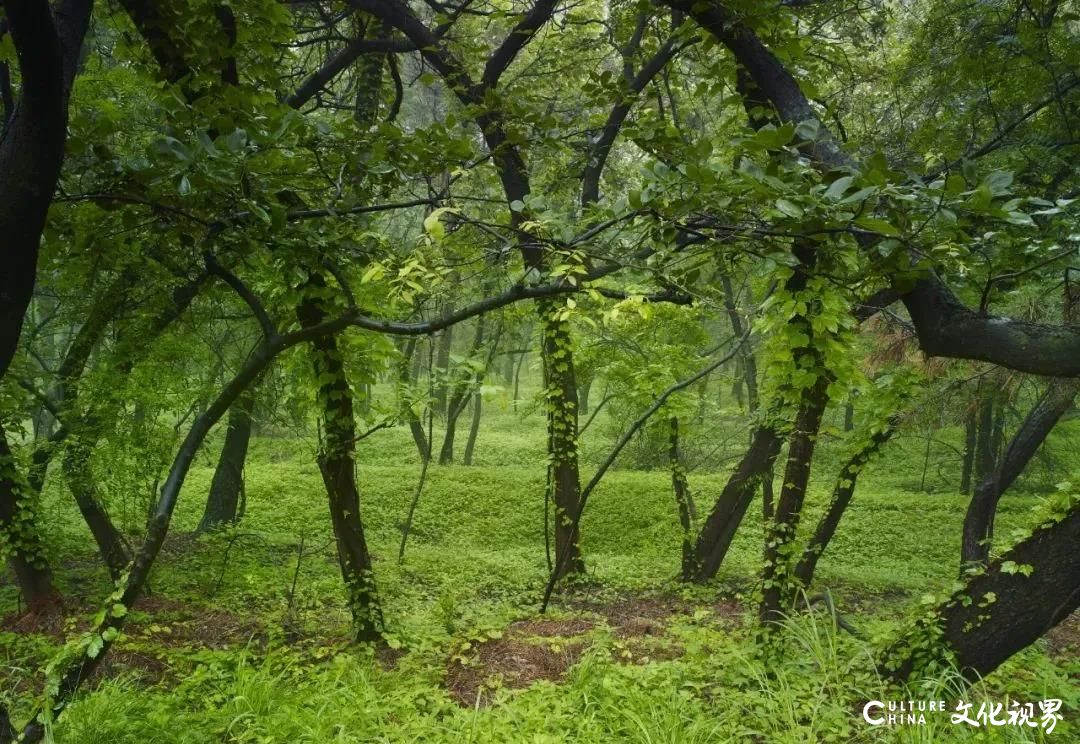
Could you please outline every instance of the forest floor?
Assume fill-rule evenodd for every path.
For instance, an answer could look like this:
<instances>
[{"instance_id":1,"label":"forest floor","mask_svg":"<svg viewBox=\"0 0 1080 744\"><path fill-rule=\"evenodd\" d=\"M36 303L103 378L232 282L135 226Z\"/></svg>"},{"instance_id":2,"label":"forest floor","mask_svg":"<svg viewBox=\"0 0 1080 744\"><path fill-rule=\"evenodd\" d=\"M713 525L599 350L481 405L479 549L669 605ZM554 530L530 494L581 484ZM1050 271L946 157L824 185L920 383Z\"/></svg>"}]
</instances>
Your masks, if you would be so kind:
<instances>
[{"instance_id":1,"label":"forest floor","mask_svg":"<svg viewBox=\"0 0 1080 744\"><path fill-rule=\"evenodd\" d=\"M960 693L950 673L901 691L888 688L875 667L874 650L931 596L948 591L957 574L960 525L967 500L951 492L942 473L948 450L923 469L922 442L903 443L866 474L833 544L821 561L815 593L826 590L861 637L837 630L826 612L805 613L790 621L784 647L766 655L754 641L753 594L760 553L760 516L751 511L716 582L706 587L677 583L680 538L669 476L663 469L611 471L591 501L581 529L589 575L560 592L546 615L537 612L547 568L543 535L543 453L537 432L522 436L517 415L493 415L480 434L478 465L431 467L403 563L396 560L402 521L419 469L407 431L394 430L363 441L358 460L363 510L387 627L387 643L376 650L352 645L312 443L280 436L255 439L247 470L247 512L238 528L194 536L212 470L212 451L193 470L148 595L132 609L123 636L83 696L62 718L54 733L58 742L619 742L1080 741L1080 619L1074 617L973 688ZM1064 699L1063 719L1049 736L1039 728L951 725L948 715L929 716L926 725L869 727L861 717L866 700L960 699L975 703ZM0 698L17 701L18 716L41 690L43 666L87 621L60 620L28 627L10 583L0 586ZM110 587L67 494L58 488L47 492L50 536L70 618L90 617ZM1046 484L1034 483L1002 503L998 530L1003 539L1026 524ZM706 510L724 483L724 473L690 473L698 510ZM825 504L835 463L824 448L808 520ZM147 503L134 498L110 503L116 520L135 527ZM603 449L600 442L584 447L587 464Z\"/></svg>"}]
</instances>

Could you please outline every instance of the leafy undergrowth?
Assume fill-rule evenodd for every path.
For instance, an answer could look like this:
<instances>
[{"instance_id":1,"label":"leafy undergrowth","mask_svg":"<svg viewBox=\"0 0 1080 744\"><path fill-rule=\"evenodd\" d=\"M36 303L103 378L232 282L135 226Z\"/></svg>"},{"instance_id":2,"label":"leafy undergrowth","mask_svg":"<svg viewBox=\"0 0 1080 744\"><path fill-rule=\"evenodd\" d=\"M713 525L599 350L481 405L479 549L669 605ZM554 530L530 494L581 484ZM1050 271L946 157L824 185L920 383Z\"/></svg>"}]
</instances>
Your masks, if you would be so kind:
<instances>
[{"instance_id":1,"label":"leafy undergrowth","mask_svg":"<svg viewBox=\"0 0 1080 744\"><path fill-rule=\"evenodd\" d=\"M396 561L400 522L416 479L416 465L397 457L402 441L363 453L359 474L367 526L388 625L386 645L375 650L351 645L320 479L303 444L259 439L247 472L247 512L240 527L197 537L193 535L211 472L205 460L192 474L148 595L132 610L120 643L54 731L56 742L654 742L1041 741L1041 729L968 729L931 716L926 726L868 727L859 713L866 699L956 699L957 687L948 674L905 691L891 690L874 669L873 652L917 607L922 594L944 590L955 579L963 497L904 492L885 469L868 475L819 569L819 581L864 640L836 630L830 617L816 612L797 616L784 633L784 647L765 654L755 640L752 596L760 552L760 520L751 512L715 585L704 587L676 583L679 535L667 473L613 471L598 489L582 525L589 578L564 589L546 615L536 614L546 572L543 535L542 472L526 455L537 442L518 442L502 464L432 468L403 564ZM66 619L28 628L10 587L0 587L0 697L13 703L16 719L27 715L41 689L41 669L65 638L83 626L110 587L66 493L48 492L51 539L67 602ZM1078 621L1073 618L963 696L970 701L1065 699L1064 719L1047 741L1077 737ZM1006 498L999 519L1000 535L1024 524L1037 497ZM703 510L724 484L721 473L692 476L694 495ZM114 505L119 520L134 527L146 504ZM814 491L807 520L824 506L828 490Z\"/></svg>"}]
</instances>

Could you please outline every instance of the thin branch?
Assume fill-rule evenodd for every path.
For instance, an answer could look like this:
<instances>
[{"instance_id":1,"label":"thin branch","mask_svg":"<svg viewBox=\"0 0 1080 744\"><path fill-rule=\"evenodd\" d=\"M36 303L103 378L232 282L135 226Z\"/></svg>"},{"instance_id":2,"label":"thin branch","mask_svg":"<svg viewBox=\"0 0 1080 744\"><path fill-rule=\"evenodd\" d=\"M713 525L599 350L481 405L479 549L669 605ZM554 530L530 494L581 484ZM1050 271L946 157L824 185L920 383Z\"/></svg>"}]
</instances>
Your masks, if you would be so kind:
<instances>
[{"instance_id":1,"label":"thin branch","mask_svg":"<svg viewBox=\"0 0 1080 744\"><path fill-rule=\"evenodd\" d=\"M260 300L256 296L236 275L220 265L212 254L207 252L204 259L208 273L219 277L236 292L239 297L246 303L258 322L266 340L274 339L280 335L277 329Z\"/></svg>"}]
</instances>

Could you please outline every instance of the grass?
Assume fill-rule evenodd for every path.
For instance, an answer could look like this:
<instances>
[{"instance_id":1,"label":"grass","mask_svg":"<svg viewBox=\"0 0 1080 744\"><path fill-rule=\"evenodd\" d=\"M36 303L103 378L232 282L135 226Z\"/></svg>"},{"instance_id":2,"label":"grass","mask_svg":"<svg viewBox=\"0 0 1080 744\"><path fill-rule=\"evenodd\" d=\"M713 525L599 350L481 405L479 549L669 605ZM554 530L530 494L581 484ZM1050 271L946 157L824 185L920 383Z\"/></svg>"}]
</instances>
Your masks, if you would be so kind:
<instances>
[{"instance_id":1,"label":"grass","mask_svg":"<svg viewBox=\"0 0 1080 744\"><path fill-rule=\"evenodd\" d=\"M752 509L714 586L690 588L677 583L679 533L669 477L664 471L613 470L594 494L581 528L589 576L553 607L554 634L535 615L546 571L543 535L543 436L540 417L494 400L480 436L477 466L431 467L404 563L396 562L400 526L419 471L415 449L403 426L363 440L358 457L363 513L393 648L377 652L345 644L348 627L322 490L309 439L264 436L255 440L247 469L247 513L240 527L193 539L213 465L214 446L200 459L185 488L169 542L152 577L152 594L137 607L104 677L64 715L54 733L59 742L609 742L1042 741L1041 729L969 730L935 718L924 727L870 728L858 715L862 701L942 694L954 699L948 674L905 693L887 689L870 660L875 643L837 633L829 617L811 613L791 619L782 651L763 656L748 615L760 553L760 515ZM964 497L948 493L948 448L935 453L928 485L939 493L917 492L924 443L900 439L865 475L835 540L821 561L818 578L851 621L878 640L916 609L920 595L945 590L956 577ZM975 700L1066 698L1065 716L1052 739L1065 741L1076 734L1078 659L1040 642L966 694ZM54 485L47 491L48 537L66 594L88 612L109 587L68 495ZM0 633L0 696L19 699L17 714L26 714L42 665L60 644L58 635ZM1024 525L1046 484L1036 477L1001 504L999 535ZM807 520L824 508L842 447L825 441L816 467ZM694 496L703 512L724 485L725 473L692 472ZM600 425L582 443L586 474L611 442ZM113 516L137 526L146 504L114 497ZM470 674L476 700L457 699L448 679ZM0 586L0 614L17 609L14 589Z\"/></svg>"}]
</instances>

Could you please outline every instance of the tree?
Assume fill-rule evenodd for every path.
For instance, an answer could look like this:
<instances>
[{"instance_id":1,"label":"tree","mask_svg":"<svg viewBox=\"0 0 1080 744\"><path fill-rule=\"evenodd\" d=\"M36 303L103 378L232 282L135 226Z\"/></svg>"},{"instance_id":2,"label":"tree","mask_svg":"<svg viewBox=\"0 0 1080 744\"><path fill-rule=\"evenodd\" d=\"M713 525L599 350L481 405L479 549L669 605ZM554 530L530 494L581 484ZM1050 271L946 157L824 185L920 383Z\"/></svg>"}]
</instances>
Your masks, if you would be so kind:
<instances>
[{"instance_id":1,"label":"tree","mask_svg":"<svg viewBox=\"0 0 1080 744\"><path fill-rule=\"evenodd\" d=\"M62 167L67 130L68 107L72 85L78 69L80 53L91 15L93 0L66 0L53 9L46 3L33 0L13 0L5 4L6 21L18 58L21 85L17 101L7 113L0 141L0 174L0 234L4 235L0 257L7 268L0 283L0 375L6 372L13 358L24 318L35 284L39 244L47 213Z\"/></svg>"}]
</instances>

